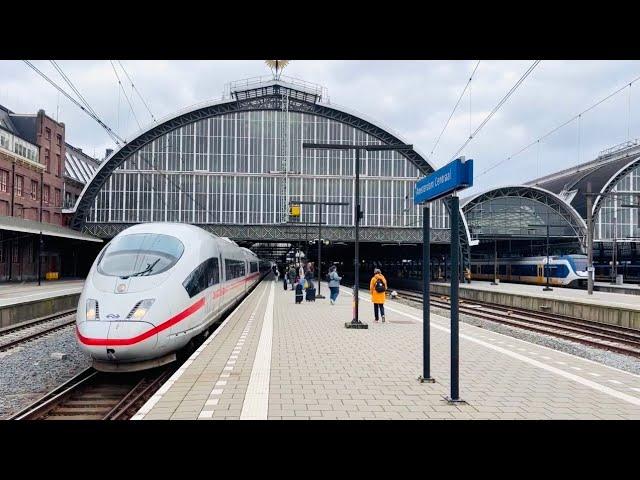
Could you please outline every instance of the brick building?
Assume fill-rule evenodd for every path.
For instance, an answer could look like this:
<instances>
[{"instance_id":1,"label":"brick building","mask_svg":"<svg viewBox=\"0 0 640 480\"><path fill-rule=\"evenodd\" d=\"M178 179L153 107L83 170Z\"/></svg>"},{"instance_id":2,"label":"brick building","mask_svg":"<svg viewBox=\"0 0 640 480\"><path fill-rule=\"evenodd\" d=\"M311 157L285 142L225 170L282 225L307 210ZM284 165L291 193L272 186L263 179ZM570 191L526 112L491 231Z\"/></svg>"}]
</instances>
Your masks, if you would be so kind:
<instances>
[{"instance_id":1,"label":"brick building","mask_svg":"<svg viewBox=\"0 0 640 480\"><path fill-rule=\"evenodd\" d=\"M42 109L36 114L17 114L0 105L0 280L32 280L38 278L38 251L41 255L42 274L50 271L73 276L77 275L78 247L92 241L92 237L78 234L65 227L62 209L76 198L97 167L98 162L65 142L65 124L51 119ZM71 153L67 155L67 147Z\"/></svg>"}]
</instances>

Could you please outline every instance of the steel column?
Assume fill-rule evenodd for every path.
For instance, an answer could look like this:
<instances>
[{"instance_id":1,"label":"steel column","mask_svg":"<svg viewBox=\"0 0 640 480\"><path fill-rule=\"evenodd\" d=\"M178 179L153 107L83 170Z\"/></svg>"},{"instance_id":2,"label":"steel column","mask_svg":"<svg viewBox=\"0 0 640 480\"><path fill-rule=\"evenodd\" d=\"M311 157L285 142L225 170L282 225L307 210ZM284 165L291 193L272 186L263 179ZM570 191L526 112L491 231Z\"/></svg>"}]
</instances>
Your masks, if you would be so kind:
<instances>
[{"instance_id":1,"label":"steel column","mask_svg":"<svg viewBox=\"0 0 640 480\"><path fill-rule=\"evenodd\" d=\"M423 373L419 380L422 383L432 383L436 381L430 375L430 208L429 203L425 203L423 210L423 247L422 252L423 300Z\"/></svg>"}]
</instances>

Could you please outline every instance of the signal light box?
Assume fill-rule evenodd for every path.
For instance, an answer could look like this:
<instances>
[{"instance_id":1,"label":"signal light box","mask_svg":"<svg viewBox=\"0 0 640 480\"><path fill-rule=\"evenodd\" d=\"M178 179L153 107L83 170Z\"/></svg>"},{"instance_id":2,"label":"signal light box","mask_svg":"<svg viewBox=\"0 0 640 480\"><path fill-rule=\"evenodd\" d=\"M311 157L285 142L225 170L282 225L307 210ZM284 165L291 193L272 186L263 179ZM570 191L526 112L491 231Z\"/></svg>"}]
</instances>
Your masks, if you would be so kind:
<instances>
[{"instance_id":1,"label":"signal light box","mask_svg":"<svg viewBox=\"0 0 640 480\"><path fill-rule=\"evenodd\" d=\"M456 190L467 188L473 186L473 159L466 160L458 158L429 175L419 180L416 184L414 192L414 203L419 204L435 200L451 193Z\"/></svg>"},{"instance_id":2,"label":"signal light box","mask_svg":"<svg viewBox=\"0 0 640 480\"><path fill-rule=\"evenodd\" d=\"M291 217L300 217L301 215L301 206L299 205L291 205L289 209L289 213Z\"/></svg>"}]
</instances>

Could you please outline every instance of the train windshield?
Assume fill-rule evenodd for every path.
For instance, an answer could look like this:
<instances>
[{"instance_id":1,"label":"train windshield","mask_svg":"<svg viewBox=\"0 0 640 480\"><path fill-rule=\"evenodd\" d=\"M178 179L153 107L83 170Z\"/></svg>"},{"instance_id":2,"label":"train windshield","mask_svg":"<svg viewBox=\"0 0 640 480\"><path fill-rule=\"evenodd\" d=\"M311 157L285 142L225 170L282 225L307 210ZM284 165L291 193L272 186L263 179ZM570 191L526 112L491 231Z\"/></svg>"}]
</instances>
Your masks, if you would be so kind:
<instances>
[{"instance_id":1,"label":"train windshield","mask_svg":"<svg viewBox=\"0 0 640 480\"><path fill-rule=\"evenodd\" d=\"M172 267L182 256L184 249L182 242L176 238L168 235L158 234L148 234L134 234L123 236L115 240L107 247L98 264L98 271L105 275L126 278L137 276L149 276L161 273Z\"/></svg>"}]
</instances>

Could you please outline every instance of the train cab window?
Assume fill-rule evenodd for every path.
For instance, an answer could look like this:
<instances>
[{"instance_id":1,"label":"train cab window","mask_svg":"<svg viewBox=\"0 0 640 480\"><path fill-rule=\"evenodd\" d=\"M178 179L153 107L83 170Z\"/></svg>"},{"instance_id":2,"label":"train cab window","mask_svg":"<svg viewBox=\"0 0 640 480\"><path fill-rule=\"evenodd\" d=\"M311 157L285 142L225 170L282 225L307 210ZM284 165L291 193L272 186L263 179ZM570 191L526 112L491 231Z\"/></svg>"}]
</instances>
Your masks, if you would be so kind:
<instances>
[{"instance_id":1,"label":"train cab window","mask_svg":"<svg viewBox=\"0 0 640 480\"><path fill-rule=\"evenodd\" d=\"M183 285L190 297L192 297L210 287L219 283L219 264L217 258L210 258L201 264L189 274L189 276L184 280Z\"/></svg>"},{"instance_id":2,"label":"train cab window","mask_svg":"<svg viewBox=\"0 0 640 480\"><path fill-rule=\"evenodd\" d=\"M225 259L225 278L227 281L232 279L241 277L245 275L245 262L241 260Z\"/></svg>"},{"instance_id":3,"label":"train cab window","mask_svg":"<svg viewBox=\"0 0 640 480\"><path fill-rule=\"evenodd\" d=\"M180 240L169 235L144 233L127 235L114 239L106 248L99 261L97 268L101 274L126 278L137 276L149 276L161 273L171 268L181 257L184 251L184 246Z\"/></svg>"}]
</instances>

